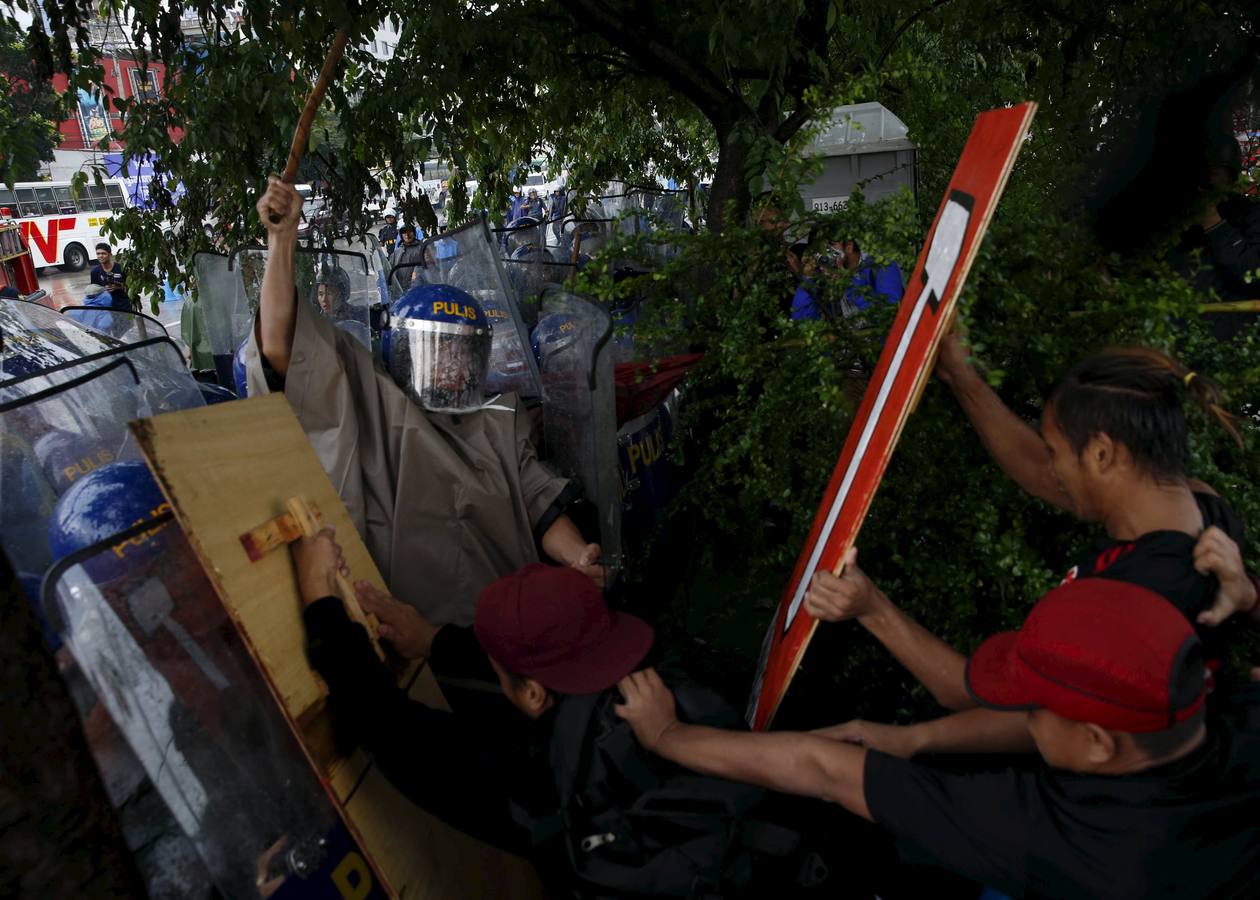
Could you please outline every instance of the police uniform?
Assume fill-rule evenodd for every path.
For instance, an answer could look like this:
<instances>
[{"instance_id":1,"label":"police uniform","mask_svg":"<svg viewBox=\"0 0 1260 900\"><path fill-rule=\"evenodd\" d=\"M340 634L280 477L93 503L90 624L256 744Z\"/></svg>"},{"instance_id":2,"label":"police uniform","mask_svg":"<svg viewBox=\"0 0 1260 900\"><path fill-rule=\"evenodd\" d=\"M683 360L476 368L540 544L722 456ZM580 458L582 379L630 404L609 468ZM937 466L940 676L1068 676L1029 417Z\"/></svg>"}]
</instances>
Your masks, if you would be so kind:
<instances>
[{"instance_id":1,"label":"police uniform","mask_svg":"<svg viewBox=\"0 0 1260 900\"><path fill-rule=\"evenodd\" d=\"M374 364L371 353L296 297L296 319L288 373L280 380L265 365L253 330L245 352L249 396L282 389L392 592L436 624L471 625L477 595L488 582L539 558L538 541L577 493L577 487L543 467L531 442L528 416L514 394L500 395L475 412L459 415L426 412Z\"/></svg>"}]
</instances>

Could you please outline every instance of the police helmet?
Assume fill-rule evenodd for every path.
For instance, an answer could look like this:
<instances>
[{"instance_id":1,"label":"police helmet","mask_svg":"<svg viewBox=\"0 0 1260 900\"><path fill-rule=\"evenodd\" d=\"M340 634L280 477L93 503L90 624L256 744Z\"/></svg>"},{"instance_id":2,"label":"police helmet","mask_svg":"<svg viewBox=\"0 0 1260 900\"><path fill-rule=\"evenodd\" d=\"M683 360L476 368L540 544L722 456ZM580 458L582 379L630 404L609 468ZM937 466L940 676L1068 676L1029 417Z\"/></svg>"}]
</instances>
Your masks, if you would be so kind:
<instances>
[{"instance_id":1,"label":"police helmet","mask_svg":"<svg viewBox=\"0 0 1260 900\"><path fill-rule=\"evenodd\" d=\"M76 482L57 502L48 525L49 546L54 561L106 540L169 509L167 502L143 460L126 460L102 466ZM150 560L162 550L162 531L171 526L169 521L113 547L113 552L98 554L87 565L93 578L105 580L122 575L134 564Z\"/></svg>"},{"instance_id":2,"label":"police helmet","mask_svg":"<svg viewBox=\"0 0 1260 900\"><path fill-rule=\"evenodd\" d=\"M572 345L578 336L579 327L571 314L560 312L554 312L541 317L531 333L531 347L540 368L545 368L545 362L548 358Z\"/></svg>"},{"instance_id":3,"label":"police helmet","mask_svg":"<svg viewBox=\"0 0 1260 900\"><path fill-rule=\"evenodd\" d=\"M58 495L65 493L74 483L102 466L113 462L115 458L113 450L98 436L92 433L75 433L55 427L45 433L35 441L32 448L48 483Z\"/></svg>"},{"instance_id":4,"label":"police helmet","mask_svg":"<svg viewBox=\"0 0 1260 900\"><path fill-rule=\"evenodd\" d=\"M197 385L201 395L206 405L212 405L233 400L238 399L237 394L230 390L217 384L202 382L198 382Z\"/></svg>"},{"instance_id":5,"label":"police helmet","mask_svg":"<svg viewBox=\"0 0 1260 900\"><path fill-rule=\"evenodd\" d=\"M392 307L385 363L396 383L414 400L428 410L436 412L465 412L480 408L483 399L492 341L492 328L480 304L467 292L451 285L427 284L410 288Z\"/></svg>"},{"instance_id":6,"label":"police helmet","mask_svg":"<svg viewBox=\"0 0 1260 900\"><path fill-rule=\"evenodd\" d=\"M348 275L341 267L327 266L320 269L316 276L315 282L317 289L316 300L324 314L333 314L340 305L348 301L350 293L350 280ZM336 293L336 299L328 298L326 292L330 289ZM318 290L321 286L325 287L323 291Z\"/></svg>"}]
</instances>

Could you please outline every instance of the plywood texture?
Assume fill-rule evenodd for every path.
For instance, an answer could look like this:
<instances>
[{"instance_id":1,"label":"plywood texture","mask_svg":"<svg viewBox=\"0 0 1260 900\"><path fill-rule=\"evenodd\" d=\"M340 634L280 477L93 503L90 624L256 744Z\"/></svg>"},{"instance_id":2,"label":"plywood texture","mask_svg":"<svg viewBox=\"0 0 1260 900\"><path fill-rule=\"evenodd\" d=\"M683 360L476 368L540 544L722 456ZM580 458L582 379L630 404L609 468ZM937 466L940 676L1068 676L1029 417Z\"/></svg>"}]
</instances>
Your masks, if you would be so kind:
<instances>
[{"instance_id":1,"label":"plywood texture","mask_svg":"<svg viewBox=\"0 0 1260 900\"><path fill-rule=\"evenodd\" d=\"M384 588L383 580L283 395L277 394L139 420L131 425L177 518L306 751L392 894L407 898L536 898L543 895L529 864L492 849L440 823L399 795L361 752L346 760L334 756L324 705L327 688L307 664L296 576L288 552L282 549L251 563L238 537L286 510L286 500L298 495L319 509L323 523L334 526L352 575ZM414 679L410 696L435 706L444 703L431 673L425 668ZM403 676L410 682L414 669Z\"/></svg>"}]
</instances>

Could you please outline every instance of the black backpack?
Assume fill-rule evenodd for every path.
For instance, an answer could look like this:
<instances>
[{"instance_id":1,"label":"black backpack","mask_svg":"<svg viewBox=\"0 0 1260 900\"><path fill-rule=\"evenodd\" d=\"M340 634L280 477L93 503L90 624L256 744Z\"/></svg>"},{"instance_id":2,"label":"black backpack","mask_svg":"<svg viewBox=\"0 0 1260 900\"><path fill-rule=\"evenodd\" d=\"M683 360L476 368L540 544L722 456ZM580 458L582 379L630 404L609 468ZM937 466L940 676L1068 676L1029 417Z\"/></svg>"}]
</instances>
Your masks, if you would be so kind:
<instances>
[{"instance_id":1,"label":"black backpack","mask_svg":"<svg viewBox=\"0 0 1260 900\"><path fill-rule=\"evenodd\" d=\"M826 867L817 856L801 851L802 837L797 831L757 818L757 809L766 792L756 787L697 774L674 765L640 748L628 723L616 716L617 692L564 697L558 705L549 757L560 802L560 809L543 816L532 816L518 806L513 810L518 822L530 829L537 849L567 858L576 895L587 899L637 896L703 898L736 896L767 880L781 887L820 884L826 877ZM673 687L679 714L684 721L733 729L746 727L737 713L719 695L685 681Z\"/></svg>"}]
</instances>

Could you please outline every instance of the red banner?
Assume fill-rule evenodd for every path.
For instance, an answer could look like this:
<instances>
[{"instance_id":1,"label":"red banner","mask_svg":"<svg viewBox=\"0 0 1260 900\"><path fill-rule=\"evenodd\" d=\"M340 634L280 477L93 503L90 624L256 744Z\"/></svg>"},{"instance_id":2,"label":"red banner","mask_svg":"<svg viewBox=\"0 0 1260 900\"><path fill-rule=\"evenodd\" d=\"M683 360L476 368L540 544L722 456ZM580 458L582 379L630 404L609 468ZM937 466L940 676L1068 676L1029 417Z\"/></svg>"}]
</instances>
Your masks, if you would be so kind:
<instances>
[{"instance_id":1,"label":"red banner","mask_svg":"<svg viewBox=\"0 0 1260 900\"><path fill-rule=\"evenodd\" d=\"M845 554L854 542L901 432L934 361L938 343L949 324L956 301L1028 129L1037 104L1027 102L1015 107L985 112L978 117L959 160L928 238L922 249L879 360L856 415L805 544L768 633L752 694L749 717L753 729L762 730L769 725L805 652L818 622L801 607L812 574L823 569L839 574Z\"/></svg>"}]
</instances>

